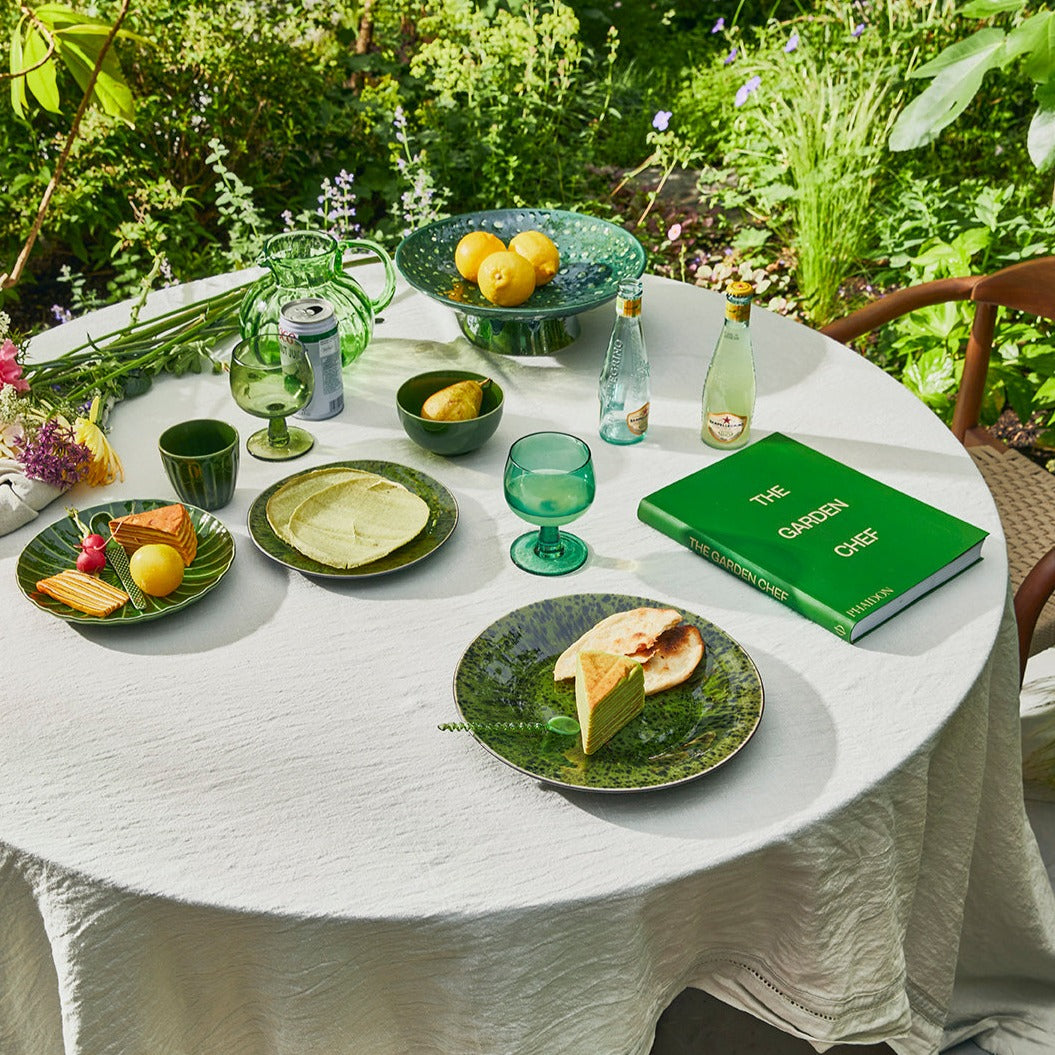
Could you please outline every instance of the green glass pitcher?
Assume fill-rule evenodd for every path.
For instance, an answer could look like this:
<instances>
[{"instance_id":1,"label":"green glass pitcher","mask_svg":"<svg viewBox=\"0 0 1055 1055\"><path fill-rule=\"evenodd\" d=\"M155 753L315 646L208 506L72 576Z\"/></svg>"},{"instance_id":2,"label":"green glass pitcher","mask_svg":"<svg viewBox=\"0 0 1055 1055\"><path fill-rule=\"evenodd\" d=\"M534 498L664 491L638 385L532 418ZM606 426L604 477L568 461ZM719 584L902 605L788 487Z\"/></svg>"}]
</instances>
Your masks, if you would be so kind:
<instances>
[{"instance_id":1,"label":"green glass pitcher","mask_svg":"<svg viewBox=\"0 0 1055 1055\"><path fill-rule=\"evenodd\" d=\"M301 230L274 235L265 242L263 262L269 271L250 286L242 301L239 316L240 329L244 340L256 336L262 327L278 325L280 307L289 301L309 297L321 297L333 305L339 330L342 364L347 366L360 356L372 337L375 315L390 303L395 290L395 271L390 257L382 246L369 239L340 240L326 232ZM365 250L377 257L384 267L384 288L378 297L372 299L344 269L343 258L345 251Z\"/></svg>"}]
</instances>

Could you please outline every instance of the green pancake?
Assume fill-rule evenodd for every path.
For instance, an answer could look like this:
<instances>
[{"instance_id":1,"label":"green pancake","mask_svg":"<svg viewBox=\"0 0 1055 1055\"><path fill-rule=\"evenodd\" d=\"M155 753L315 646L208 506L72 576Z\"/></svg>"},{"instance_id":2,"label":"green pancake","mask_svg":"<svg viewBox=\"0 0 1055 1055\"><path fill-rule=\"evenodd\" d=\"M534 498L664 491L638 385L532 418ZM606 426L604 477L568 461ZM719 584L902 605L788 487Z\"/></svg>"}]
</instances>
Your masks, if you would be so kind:
<instances>
[{"instance_id":1,"label":"green pancake","mask_svg":"<svg viewBox=\"0 0 1055 1055\"><path fill-rule=\"evenodd\" d=\"M330 467L307 472L289 481L278 489L267 502L266 513L268 521L277 535L289 545L296 545L289 533L289 523L298 506L308 498L325 488L339 482L359 478L380 479L375 474L345 467Z\"/></svg>"},{"instance_id":2,"label":"green pancake","mask_svg":"<svg viewBox=\"0 0 1055 1055\"><path fill-rule=\"evenodd\" d=\"M288 542L307 557L335 568L347 569L362 566L387 555L415 538L427 524L430 514L428 503L401 485L373 474L360 473L351 478L333 482L306 497L296 507L287 521Z\"/></svg>"}]
</instances>

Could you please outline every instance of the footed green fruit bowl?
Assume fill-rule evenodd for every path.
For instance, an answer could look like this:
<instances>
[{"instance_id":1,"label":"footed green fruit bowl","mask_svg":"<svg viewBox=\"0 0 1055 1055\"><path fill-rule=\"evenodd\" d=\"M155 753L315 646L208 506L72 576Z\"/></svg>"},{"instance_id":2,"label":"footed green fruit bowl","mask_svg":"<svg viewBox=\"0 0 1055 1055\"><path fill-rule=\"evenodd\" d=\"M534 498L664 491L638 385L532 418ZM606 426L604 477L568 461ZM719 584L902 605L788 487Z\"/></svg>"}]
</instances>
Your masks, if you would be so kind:
<instances>
[{"instance_id":1,"label":"footed green fruit bowl","mask_svg":"<svg viewBox=\"0 0 1055 1055\"><path fill-rule=\"evenodd\" d=\"M399 387L396 400L399 417L406 434L420 446L434 453L447 456L464 454L480 448L496 431L502 416L504 397L502 390L494 380L483 389L481 406L477 416L468 420L450 421L429 420L421 416L422 406L428 398L437 392L461 381L470 380L482 382L487 379L484 375L473 372L447 369L427 372L410 378Z\"/></svg>"},{"instance_id":2,"label":"footed green fruit bowl","mask_svg":"<svg viewBox=\"0 0 1055 1055\"><path fill-rule=\"evenodd\" d=\"M577 315L615 299L620 280L641 277L645 263L645 251L634 235L616 224L583 214L551 209L510 208L462 214L429 224L405 237L395 252L396 267L411 286L455 311L462 332L477 346L493 352L518 355L547 355L572 343L580 331ZM455 250L463 235L476 230L492 232L507 245L514 235L527 230L539 230L554 242L560 254L560 267L554 279L537 289L523 305L506 308L488 302L476 285L462 278L455 265Z\"/></svg>"}]
</instances>

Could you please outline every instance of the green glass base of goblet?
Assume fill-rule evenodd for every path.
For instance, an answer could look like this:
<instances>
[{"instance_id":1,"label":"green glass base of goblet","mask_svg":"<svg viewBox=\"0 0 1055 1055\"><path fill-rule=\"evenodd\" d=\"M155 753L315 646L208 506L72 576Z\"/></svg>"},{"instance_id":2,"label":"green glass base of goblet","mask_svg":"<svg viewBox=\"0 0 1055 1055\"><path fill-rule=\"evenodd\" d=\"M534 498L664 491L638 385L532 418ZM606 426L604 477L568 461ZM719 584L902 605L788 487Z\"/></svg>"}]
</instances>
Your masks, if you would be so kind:
<instances>
[{"instance_id":1,"label":"green glass base of goblet","mask_svg":"<svg viewBox=\"0 0 1055 1055\"><path fill-rule=\"evenodd\" d=\"M246 445L248 452L253 456L261 460L276 461L289 460L302 456L312 449L315 441L311 433L296 427L287 427L288 441L277 445L272 442L273 438L268 429L263 429L251 435L248 439Z\"/></svg>"},{"instance_id":2,"label":"green glass base of goblet","mask_svg":"<svg viewBox=\"0 0 1055 1055\"><path fill-rule=\"evenodd\" d=\"M544 529L538 532L529 532L516 539L510 547L510 555L513 563L524 570L536 575L560 575L574 571L584 564L588 555L588 549L585 543L576 536L567 532L559 532L556 542L548 541L543 537L547 533Z\"/></svg>"}]
</instances>

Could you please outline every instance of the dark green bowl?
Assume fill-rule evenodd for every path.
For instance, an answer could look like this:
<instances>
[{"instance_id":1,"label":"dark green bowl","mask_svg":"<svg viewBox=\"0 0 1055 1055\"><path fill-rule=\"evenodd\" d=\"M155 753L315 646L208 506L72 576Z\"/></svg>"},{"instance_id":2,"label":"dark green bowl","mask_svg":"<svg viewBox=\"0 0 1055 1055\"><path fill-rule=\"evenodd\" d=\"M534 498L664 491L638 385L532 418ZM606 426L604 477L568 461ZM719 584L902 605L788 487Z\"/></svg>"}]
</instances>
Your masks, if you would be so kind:
<instances>
[{"instance_id":1,"label":"dark green bowl","mask_svg":"<svg viewBox=\"0 0 1055 1055\"><path fill-rule=\"evenodd\" d=\"M396 400L400 420L408 436L420 446L435 453L446 456L462 454L478 449L494 434L502 417L504 394L495 380L484 389L480 412L476 418L463 421L432 421L419 416L424 402L437 391L463 380L485 381L486 376L475 372L454 370L437 370L416 375L403 383L398 390Z\"/></svg>"}]
</instances>

